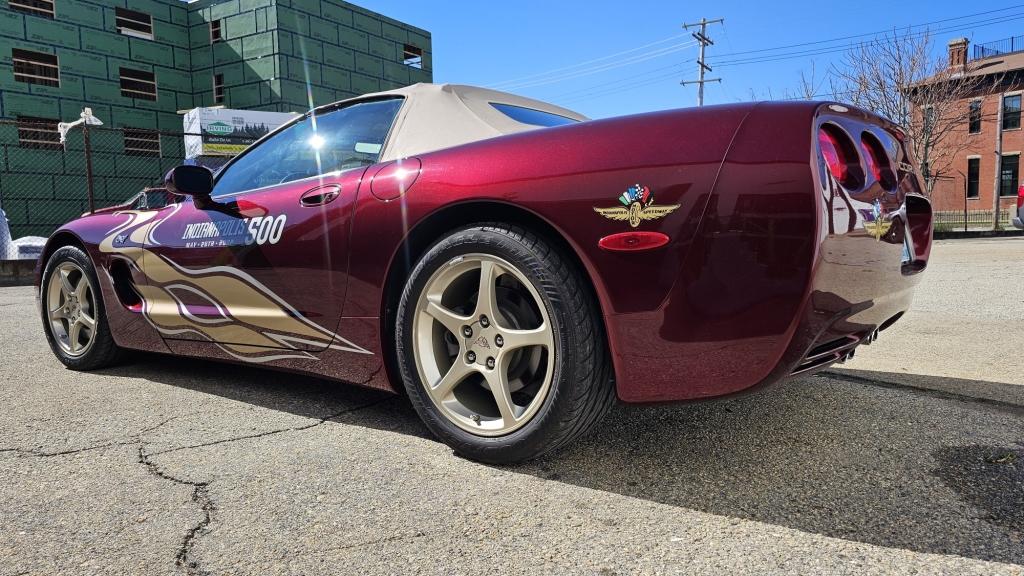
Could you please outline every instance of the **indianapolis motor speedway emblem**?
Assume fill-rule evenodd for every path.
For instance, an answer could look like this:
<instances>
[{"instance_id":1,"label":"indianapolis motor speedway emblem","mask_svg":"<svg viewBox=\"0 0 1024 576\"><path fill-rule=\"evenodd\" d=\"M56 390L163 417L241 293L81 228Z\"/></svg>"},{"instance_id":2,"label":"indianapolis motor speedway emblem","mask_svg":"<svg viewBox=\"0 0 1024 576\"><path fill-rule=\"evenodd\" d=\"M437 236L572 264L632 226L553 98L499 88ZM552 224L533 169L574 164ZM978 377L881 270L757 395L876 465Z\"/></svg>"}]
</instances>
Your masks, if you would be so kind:
<instances>
[{"instance_id":1,"label":"indianapolis motor speedway emblem","mask_svg":"<svg viewBox=\"0 0 1024 576\"><path fill-rule=\"evenodd\" d=\"M679 204L671 205L654 205L654 197L649 187L636 184L627 189L618 199L622 206L603 208L594 207L594 211L606 218L618 221L627 221L632 228L637 228L642 221L659 219L664 217L679 208Z\"/></svg>"}]
</instances>

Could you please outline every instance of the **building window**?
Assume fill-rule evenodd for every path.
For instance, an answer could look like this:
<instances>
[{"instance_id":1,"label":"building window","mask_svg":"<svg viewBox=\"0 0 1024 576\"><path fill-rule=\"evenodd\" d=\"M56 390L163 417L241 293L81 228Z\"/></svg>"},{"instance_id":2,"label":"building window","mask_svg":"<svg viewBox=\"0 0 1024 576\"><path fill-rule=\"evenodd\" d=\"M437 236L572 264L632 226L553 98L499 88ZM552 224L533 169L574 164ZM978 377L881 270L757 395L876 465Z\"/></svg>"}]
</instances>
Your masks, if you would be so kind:
<instances>
[{"instance_id":1,"label":"building window","mask_svg":"<svg viewBox=\"0 0 1024 576\"><path fill-rule=\"evenodd\" d=\"M223 104L225 99L224 82L224 78L223 74L213 74L213 82L214 104Z\"/></svg>"},{"instance_id":2,"label":"building window","mask_svg":"<svg viewBox=\"0 0 1024 576\"><path fill-rule=\"evenodd\" d=\"M1002 129L1005 130L1019 129L1021 126L1021 95L1016 95L1003 97L1003 110Z\"/></svg>"},{"instance_id":3,"label":"building window","mask_svg":"<svg viewBox=\"0 0 1024 576\"><path fill-rule=\"evenodd\" d=\"M210 22L210 31L211 43L223 40L222 31L222 21L218 19Z\"/></svg>"},{"instance_id":4,"label":"building window","mask_svg":"<svg viewBox=\"0 0 1024 576\"><path fill-rule=\"evenodd\" d=\"M1017 193L1019 178L1019 155L1006 155L1002 156L1000 175L1000 196L1011 196L1016 197Z\"/></svg>"},{"instance_id":5,"label":"building window","mask_svg":"<svg viewBox=\"0 0 1024 576\"><path fill-rule=\"evenodd\" d=\"M153 40L153 34L152 17L144 13L122 8L115 8L115 15L116 27L119 33L130 36L149 40Z\"/></svg>"},{"instance_id":6,"label":"building window","mask_svg":"<svg viewBox=\"0 0 1024 576\"><path fill-rule=\"evenodd\" d=\"M15 48L12 52L13 71L15 80L27 83L56 87L60 87L58 57L52 54L29 51Z\"/></svg>"},{"instance_id":7,"label":"building window","mask_svg":"<svg viewBox=\"0 0 1024 576\"><path fill-rule=\"evenodd\" d=\"M966 192L967 198L979 198L979 186L980 164L980 158L968 158L967 181L967 187Z\"/></svg>"},{"instance_id":8,"label":"building window","mask_svg":"<svg viewBox=\"0 0 1024 576\"><path fill-rule=\"evenodd\" d=\"M423 65L423 52L421 48L408 44L404 45L403 55L404 65L422 69Z\"/></svg>"},{"instance_id":9,"label":"building window","mask_svg":"<svg viewBox=\"0 0 1024 576\"><path fill-rule=\"evenodd\" d=\"M26 148L62 150L63 146L60 141L60 136L57 128L59 120L33 117L26 117L22 116L17 118L19 145Z\"/></svg>"},{"instance_id":10,"label":"building window","mask_svg":"<svg viewBox=\"0 0 1024 576\"><path fill-rule=\"evenodd\" d=\"M126 155L137 156L160 157L160 136L158 131L142 129L124 128L124 151Z\"/></svg>"},{"instance_id":11,"label":"building window","mask_svg":"<svg viewBox=\"0 0 1024 576\"><path fill-rule=\"evenodd\" d=\"M54 8L54 2L51 0L9 0L8 5L13 10L47 18L53 19L55 15Z\"/></svg>"},{"instance_id":12,"label":"building window","mask_svg":"<svg viewBox=\"0 0 1024 576\"><path fill-rule=\"evenodd\" d=\"M982 120L982 103L979 99L974 101L970 102L969 113L969 134L976 134L981 132Z\"/></svg>"},{"instance_id":13,"label":"building window","mask_svg":"<svg viewBox=\"0 0 1024 576\"><path fill-rule=\"evenodd\" d=\"M157 86L155 80L154 72L139 71L121 67L120 70L120 82L121 96L152 101L157 100Z\"/></svg>"}]
</instances>

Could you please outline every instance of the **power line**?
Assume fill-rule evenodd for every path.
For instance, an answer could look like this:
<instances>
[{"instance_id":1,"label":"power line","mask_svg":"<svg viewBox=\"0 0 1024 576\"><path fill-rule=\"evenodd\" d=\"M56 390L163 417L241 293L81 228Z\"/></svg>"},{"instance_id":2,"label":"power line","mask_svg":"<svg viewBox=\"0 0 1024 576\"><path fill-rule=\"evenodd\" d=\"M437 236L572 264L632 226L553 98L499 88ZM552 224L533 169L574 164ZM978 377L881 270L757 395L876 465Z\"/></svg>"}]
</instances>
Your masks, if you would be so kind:
<instances>
[{"instance_id":1,"label":"power line","mask_svg":"<svg viewBox=\"0 0 1024 576\"><path fill-rule=\"evenodd\" d=\"M888 29L879 31L827 39L773 47L748 50L716 55L713 59L722 58L729 58L742 55L775 51L836 42L886 34L892 30ZM919 28L947 22L966 19L1001 12L1011 11L1020 8L1024 8L1024 3L1003 8L954 17L918 24L912 24L905 28Z\"/></svg>"},{"instance_id":2,"label":"power line","mask_svg":"<svg viewBox=\"0 0 1024 576\"><path fill-rule=\"evenodd\" d=\"M714 64L719 67L725 67L770 62L829 54L846 51L851 48L854 44L846 44L838 46L831 46L792 52L749 57L722 61L715 60ZM999 24L1024 19L1024 13L1016 13L1006 16L976 21L958 25L910 33L905 37L909 39L949 32L953 32ZM822 41L818 43L839 41L834 39L829 41ZM913 26L910 28L917 28L921 26ZM860 35L856 37L862 37L868 35Z\"/></svg>"},{"instance_id":3,"label":"power line","mask_svg":"<svg viewBox=\"0 0 1024 576\"><path fill-rule=\"evenodd\" d=\"M681 38L686 36L686 34L678 34L666 38L623 51L579 63L521 77L495 83L485 86L489 88L498 88L503 86L550 75L595 63L600 62L642 50L660 44Z\"/></svg>"},{"instance_id":4,"label":"power line","mask_svg":"<svg viewBox=\"0 0 1024 576\"><path fill-rule=\"evenodd\" d=\"M678 77L678 72L673 71L667 74L661 75L645 81L639 82L633 82L626 86L600 90L566 101L562 104L570 104L585 101L612 94L631 91L641 87L649 86L669 79Z\"/></svg>"},{"instance_id":5,"label":"power line","mask_svg":"<svg viewBox=\"0 0 1024 576\"><path fill-rule=\"evenodd\" d=\"M683 64L682 62L677 62L666 66L661 66L644 72L582 88L572 90L550 97L552 101L568 98L576 99L580 97L588 96L598 90L602 91L621 86L627 88L641 80L638 80L656 73L671 69L672 71L667 74L661 73L657 78L677 77Z\"/></svg>"},{"instance_id":6,"label":"power line","mask_svg":"<svg viewBox=\"0 0 1024 576\"><path fill-rule=\"evenodd\" d=\"M507 90L529 88L561 82L610 70L639 63L661 57L687 49L698 43L691 41L653 51L646 54L641 54L615 62L583 69L567 74L554 77L504 86L500 89Z\"/></svg>"},{"instance_id":7,"label":"power line","mask_svg":"<svg viewBox=\"0 0 1024 576\"><path fill-rule=\"evenodd\" d=\"M724 18L708 20L702 17L701 21L694 23L684 23L682 27L686 30L693 28L699 27L699 32L691 33L700 45L699 57L697 61L698 67L698 80L692 81L681 81L681 85L698 84L698 107L703 106L704 96L704 84L711 82L721 82L721 78L705 79L705 73L712 71L712 67L708 66L705 60L705 51L706 47L714 44L711 38L707 36L707 25L717 23L724 24Z\"/></svg>"},{"instance_id":8,"label":"power line","mask_svg":"<svg viewBox=\"0 0 1024 576\"><path fill-rule=\"evenodd\" d=\"M824 46L810 50L784 54L764 54L760 57L738 58L717 63L718 58L768 52L839 42L889 33L890 29L823 40L752 50L740 51L717 55L713 58L715 66L731 66L774 61L846 51L850 49L850 44L839 46ZM643 77L660 70L671 68L677 65L658 68L638 75L568 92L552 99L566 105L585 101L617 93L626 92L657 83L672 77L674 73L665 74L641 81L630 81L631 78ZM988 26L999 23L1024 19L1022 13L1014 13L1006 17L992 18L944 27L937 30L918 32L914 35L930 34L963 30L968 28ZM1024 3L1003 8L937 20L915 25L909 25L907 29L914 29L948 22L952 22L1009 11L1024 7ZM831 93L813 94L812 98L833 97ZM560 100L566 96L572 96L567 100Z\"/></svg>"}]
</instances>

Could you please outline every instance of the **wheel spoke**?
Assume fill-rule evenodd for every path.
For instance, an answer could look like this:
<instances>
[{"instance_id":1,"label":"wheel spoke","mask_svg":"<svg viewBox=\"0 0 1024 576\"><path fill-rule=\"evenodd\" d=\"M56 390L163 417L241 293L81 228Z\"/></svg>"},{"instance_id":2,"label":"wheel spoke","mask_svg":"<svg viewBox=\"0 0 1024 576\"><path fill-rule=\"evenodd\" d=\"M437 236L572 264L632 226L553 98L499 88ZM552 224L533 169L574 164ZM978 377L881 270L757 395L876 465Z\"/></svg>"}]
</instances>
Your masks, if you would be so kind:
<instances>
[{"instance_id":1,"label":"wheel spoke","mask_svg":"<svg viewBox=\"0 0 1024 576\"><path fill-rule=\"evenodd\" d=\"M49 319L55 321L68 318L62 306L59 306L56 308L48 311Z\"/></svg>"},{"instance_id":2,"label":"wheel spoke","mask_svg":"<svg viewBox=\"0 0 1024 576\"><path fill-rule=\"evenodd\" d=\"M84 304L86 301L86 293L89 287L89 283L86 279L84 274L82 274L74 288L74 293L80 304Z\"/></svg>"},{"instance_id":3,"label":"wheel spoke","mask_svg":"<svg viewBox=\"0 0 1024 576\"><path fill-rule=\"evenodd\" d=\"M501 333L504 339L504 351L507 352L518 348L536 346L541 346L549 350L553 347L552 334L546 323L537 328L525 330L519 330L503 329Z\"/></svg>"},{"instance_id":4,"label":"wheel spoke","mask_svg":"<svg viewBox=\"0 0 1024 576\"><path fill-rule=\"evenodd\" d=\"M505 427L512 426L516 421L517 416L516 411L516 407L512 400L509 383L507 375L507 365L501 363L495 369L485 372L485 377L496 403Z\"/></svg>"},{"instance_id":5,"label":"wheel spoke","mask_svg":"<svg viewBox=\"0 0 1024 576\"><path fill-rule=\"evenodd\" d=\"M78 320L80 324L87 328L91 331L95 328L95 319L88 315L84 312L80 312Z\"/></svg>"},{"instance_id":6,"label":"wheel spoke","mask_svg":"<svg viewBox=\"0 0 1024 576\"><path fill-rule=\"evenodd\" d=\"M71 284L68 270L63 269L59 269L58 274L61 285L61 290L65 297L66 298L75 293L75 287Z\"/></svg>"},{"instance_id":7,"label":"wheel spoke","mask_svg":"<svg viewBox=\"0 0 1024 576\"><path fill-rule=\"evenodd\" d=\"M497 279L503 272L500 266L493 262L488 260L482 260L480 268L480 278L475 315L477 317L486 316L497 324L498 313L497 294L495 285Z\"/></svg>"},{"instance_id":8,"label":"wheel spoke","mask_svg":"<svg viewBox=\"0 0 1024 576\"><path fill-rule=\"evenodd\" d=\"M437 400L442 401L449 396L456 387L469 375L475 371L473 368L465 363L462 358L455 358L454 362L448 371L437 383L430 387L429 393Z\"/></svg>"},{"instance_id":9,"label":"wheel spoke","mask_svg":"<svg viewBox=\"0 0 1024 576\"><path fill-rule=\"evenodd\" d=\"M68 329L68 336L70 351L73 353L77 353L81 346L79 340L83 325L79 322L76 321L71 323Z\"/></svg>"},{"instance_id":10,"label":"wheel spoke","mask_svg":"<svg viewBox=\"0 0 1024 576\"><path fill-rule=\"evenodd\" d=\"M440 302L440 297L434 298L429 296L425 310L427 314L439 322L455 335L460 338L462 327L471 323L471 317L464 317L445 307Z\"/></svg>"}]
</instances>

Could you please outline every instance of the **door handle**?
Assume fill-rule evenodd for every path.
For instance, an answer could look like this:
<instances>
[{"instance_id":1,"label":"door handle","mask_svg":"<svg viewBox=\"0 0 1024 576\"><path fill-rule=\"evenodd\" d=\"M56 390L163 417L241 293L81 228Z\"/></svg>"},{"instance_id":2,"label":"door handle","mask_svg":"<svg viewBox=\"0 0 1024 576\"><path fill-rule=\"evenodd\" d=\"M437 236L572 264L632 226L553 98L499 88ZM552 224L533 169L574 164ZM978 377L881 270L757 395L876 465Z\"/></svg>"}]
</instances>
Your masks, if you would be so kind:
<instances>
[{"instance_id":1,"label":"door handle","mask_svg":"<svg viewBox=\"0 0 1024 576\"><path fill-rule=\"evenodd\" d=\"M309 190L302 194L300 198L300 204L304 207L311 207L324 205L329 203L336 199L341 194L341 187L338 185L324 185Z\"/></svg>"}]
</instances>

